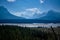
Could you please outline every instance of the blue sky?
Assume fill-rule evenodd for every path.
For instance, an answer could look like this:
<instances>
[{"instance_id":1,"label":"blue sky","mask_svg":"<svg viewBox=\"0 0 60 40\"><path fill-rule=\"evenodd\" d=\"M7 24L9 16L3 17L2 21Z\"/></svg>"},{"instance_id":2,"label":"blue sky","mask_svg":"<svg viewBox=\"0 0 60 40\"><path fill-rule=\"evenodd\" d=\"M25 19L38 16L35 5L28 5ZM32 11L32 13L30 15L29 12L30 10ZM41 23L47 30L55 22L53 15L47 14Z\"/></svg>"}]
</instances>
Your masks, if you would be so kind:
<instances>
[{"instance_id":1,"label":"blue sky","mask_svg":"<svg viewBox=\"0 0 60 40\"><path fill-rule=\"evenodd\" d=\"M21 16L27 18L34 18L36 16L33 16L35 13L40 14L43 12L46 12L50 10L54 10L60 12L60 0L0 0L0 6L2 6L6 7L9 11L10 12L14 15L19 16Z\"/></svg>"}]
</instances>

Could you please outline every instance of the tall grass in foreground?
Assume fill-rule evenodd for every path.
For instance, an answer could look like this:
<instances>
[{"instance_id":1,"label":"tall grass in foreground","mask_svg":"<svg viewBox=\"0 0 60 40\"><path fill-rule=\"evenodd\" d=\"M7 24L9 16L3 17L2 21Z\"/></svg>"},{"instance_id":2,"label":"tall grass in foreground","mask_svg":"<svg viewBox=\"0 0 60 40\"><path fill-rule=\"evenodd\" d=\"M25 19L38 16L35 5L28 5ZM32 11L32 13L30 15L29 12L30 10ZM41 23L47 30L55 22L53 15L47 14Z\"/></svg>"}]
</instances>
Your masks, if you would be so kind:
<instances>
[{"instance_id":1,"label":"tall grass in foreground","mask_svg":"<svg viewBox=\"0 0 60 40\"><path fill-rule=\"evenodd\" d=\"M31 28L33 27L29 28L31 27L24 27L11 25L0 25L0 40L58 40L56 39L60 40L60 27L53 28L49 28L39 27L35 28L37 27ZM56 37L55 38L55 36L56 36Z\"/></svg>"}]
</instances>

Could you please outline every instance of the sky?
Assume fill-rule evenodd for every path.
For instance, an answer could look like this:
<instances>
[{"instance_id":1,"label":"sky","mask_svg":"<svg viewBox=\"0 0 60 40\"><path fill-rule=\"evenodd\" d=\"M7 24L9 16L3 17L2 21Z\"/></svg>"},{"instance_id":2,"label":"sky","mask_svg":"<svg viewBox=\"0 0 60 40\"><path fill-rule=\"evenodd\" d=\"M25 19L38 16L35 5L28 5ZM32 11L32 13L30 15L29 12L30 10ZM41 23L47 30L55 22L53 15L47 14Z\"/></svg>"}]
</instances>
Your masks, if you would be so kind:
<instances>
[{"instance_id":1,"label":"sky","mask_svg":"<svg viewBox=\"0 0 60 40\"><path fill-rule=\"evenodd\" d=\"M8 9L9 12L14 15L20 17L24 17L28 19L31 18L38 18L33 15L37 14L38 15L44 13L42 12L46 12L50 10L54 10L60 12L60 0L0 0L0 6L3 6Z\"/></svg>"}]
</instances>

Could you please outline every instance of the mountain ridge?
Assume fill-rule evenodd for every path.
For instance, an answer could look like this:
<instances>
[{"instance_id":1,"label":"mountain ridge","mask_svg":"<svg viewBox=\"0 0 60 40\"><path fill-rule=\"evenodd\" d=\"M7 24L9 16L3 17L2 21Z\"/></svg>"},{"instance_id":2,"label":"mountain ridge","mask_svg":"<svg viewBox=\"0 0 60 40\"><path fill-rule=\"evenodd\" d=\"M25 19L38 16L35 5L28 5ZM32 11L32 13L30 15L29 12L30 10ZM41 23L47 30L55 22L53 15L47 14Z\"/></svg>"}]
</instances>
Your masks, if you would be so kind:
<instances>
[{"instance_id":1,"label":"mountain ridge","mask_svg":"<svg viewBox=\"0 0 60 40\"><path fill-rule=\"evenodd\" d=\"M13 15L10 13L9 12L5 7L1 6L0 7L0 16L1 14L0 19L0 23L60 23L60 13L58 12L56 12L52 10L48 11L45 16L41 17L40 17L37 19L26 19L22 17L18 17Z\"/></svg>"},{"instance_id":2,"label":"mountain ridge","mask_svg":"<svg viewBox=\"0 0 60 40\"><path fill-rule=\"evenodd\" d=\"M0 6L0 16L1 14L0 19L23 19L25 18L15 16L10 13L9 12L4 6Z\"/></svg>"},{"instance_id":3,"label":"mountain ridge","mask_svg":"<svg viewBox=\"0 0 60 40\"><path fill-rule=\"evenodd\" d=\"M58 12L56 12L52 10L50 10L50 12L49 10L45 16L40 18L40 19L44 18L42 19L51 20L60 20L60 13Z\"/></svg>"}]
</instances>

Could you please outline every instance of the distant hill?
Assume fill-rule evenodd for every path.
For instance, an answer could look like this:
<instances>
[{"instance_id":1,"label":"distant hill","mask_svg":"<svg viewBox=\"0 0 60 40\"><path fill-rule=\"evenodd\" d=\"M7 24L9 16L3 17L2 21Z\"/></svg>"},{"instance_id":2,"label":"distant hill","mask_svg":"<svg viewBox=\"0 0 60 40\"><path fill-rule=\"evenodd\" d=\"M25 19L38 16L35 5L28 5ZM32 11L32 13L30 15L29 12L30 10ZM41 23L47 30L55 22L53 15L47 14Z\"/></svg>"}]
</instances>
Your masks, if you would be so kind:
<instances>
[{"instance_id":1,"label":"distant hill","mask_svg":"<svg viewBox=\"0 0 60 40\"><path fill-rule=\"evenodd\" d=\"M39 19L49 20L53 21L52 20L60 21L60 13L58 12L56 12L52 10L51 10L47 12L45 16L44 16Z\"/></svg>"},{"instance_id":2,"label":"distant hill","mask_svg":"<svg viewBox=\"0 0 60 40\"><path fill-rule=\"evenodd\" d=\"M10 13L9 12L5 7L1 6L0 7L0 23L60 23L60 13L58 12L56 12L52 10L48 11L46 14L44 13L43 12L44 16L42 17L38 15L39 18L37 19L26 19L22 17L18 17L13 15ZM37 14L33 15L36 16L36 15Z\"/></svg>"},{"instance_id":3,"label":"distant hill","mask_svg":"<svg viewBox=\"0 0 60 40\"><path fill-rule=\"evenodd\" d=\"M25 18L15 16L10 13L9 12L5 7L1 6L0 7L0 19L23 19Z\"/></svg>"}]
</instances>

